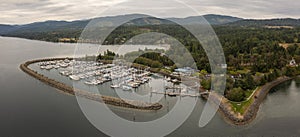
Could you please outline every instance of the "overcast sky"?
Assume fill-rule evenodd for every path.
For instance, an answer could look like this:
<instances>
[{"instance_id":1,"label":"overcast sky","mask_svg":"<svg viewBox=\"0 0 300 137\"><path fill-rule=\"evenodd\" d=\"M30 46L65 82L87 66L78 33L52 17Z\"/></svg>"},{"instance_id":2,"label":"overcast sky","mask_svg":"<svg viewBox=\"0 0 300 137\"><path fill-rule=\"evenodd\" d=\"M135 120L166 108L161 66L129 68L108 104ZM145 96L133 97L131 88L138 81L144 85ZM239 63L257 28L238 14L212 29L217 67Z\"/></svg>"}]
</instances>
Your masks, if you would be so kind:
<instances>
[{"instance_id":1,"label":"overcast sky","mask_svg":"<svg viewBox=\"0 0 300 137\"><path fill-rule=\"evenodd\" d=\"M210 14L215 14L228 15L245 18L265 19L268 18L300 18L300 0L182 0L179 2L176 0L0 0L0 24L25 24L39 21L54 20L69 20L67 21L86 19L102 16L122 14L135 13L146 13L163 17L182 17L199 15ZM196 12L191 10L192 8L196 9Z\"/></svg>"}]
</instances>

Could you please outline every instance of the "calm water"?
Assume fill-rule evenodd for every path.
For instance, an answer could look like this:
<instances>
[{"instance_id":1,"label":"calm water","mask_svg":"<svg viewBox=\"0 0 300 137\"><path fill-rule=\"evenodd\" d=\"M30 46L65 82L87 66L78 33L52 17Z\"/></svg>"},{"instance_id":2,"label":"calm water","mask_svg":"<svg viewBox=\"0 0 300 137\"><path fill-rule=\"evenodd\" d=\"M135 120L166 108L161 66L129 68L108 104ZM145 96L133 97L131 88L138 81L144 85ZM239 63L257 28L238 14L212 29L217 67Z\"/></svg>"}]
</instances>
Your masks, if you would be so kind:
<instances>
[{"instance_id":1,"label":"calm water","mask_svg":"<svg viewBox=\"0 0 300 137\"><path fill-rule=\"evenodd\" d=\"M6 38L0 37L0 85L1 89L0 96L0 132L0 136L42 136L57 137L76 136L80 137L85 136L106 136L96 129L85 117L81 111L74 96L62 94L55 89L44 84L22 72L19 68L19 64L27 60L38 58L72 56L74 52L74 45L70 44L61 44L27 40L14 38ZM199 100L196 108L188 120L179 128L168 136L189 136L193 137L204 136L300 136L300 80L294 80L285 83L273 89L261 106L261 108L255 121L250 125L240 127L232 126L224 122L222 118L217 114L211 122L205 128L199 128L197 125L205 101ZM135 113L137 120L142 121L153 118L159 117L165 114L168 110L164 109L158 112L147 113L139 112ZM114 112L128 119L132 119L132 112L118 109L114 109ZM176 98L166 99L170 102L176 100Z\"/></svg>"}]
</instances>

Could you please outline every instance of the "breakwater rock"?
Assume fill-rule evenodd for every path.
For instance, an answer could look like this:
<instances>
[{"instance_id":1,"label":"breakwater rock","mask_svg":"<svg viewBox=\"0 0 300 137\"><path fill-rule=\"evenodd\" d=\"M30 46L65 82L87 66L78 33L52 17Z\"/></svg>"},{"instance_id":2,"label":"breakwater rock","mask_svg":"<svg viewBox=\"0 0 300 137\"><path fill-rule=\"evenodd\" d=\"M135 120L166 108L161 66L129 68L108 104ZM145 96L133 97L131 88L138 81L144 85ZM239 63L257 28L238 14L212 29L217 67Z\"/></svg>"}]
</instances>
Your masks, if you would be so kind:
<instances>
[{"instance_id":1,"label":"breakwater rock","mask_svg":"<svg viewBox=\"0 0 300 137\"><path fill-rule=\"evenodd\" d=\"M140 110L158 110L162 108L163 106L159 103L149 103L138 101L129 100L125 100L118 98L108 96L104 96L99 94L95 94L90 92L77 89L75 89L72 87L65 84L52 79L44 76L33 70L27 67L31 64L38 63L38 62L51 61L60 60L71 59L73 58L49 58L47 59L39 59L28 61L20 65L20 69L29 75L35 78L48 85L58 89L66 93L86 98L92 100L104 103L109 105L127 108L130 108Z\"/></svg>"},{"instance_id":2,"label":"breakwater rock","mask_svg":"<svg viewBox=\"0 0 300 137\"><path fill-rule=\"evenodd\" d=\"M216 104L217 102L221 102L219 106L215 106L218 107L219 107L219 112L224 118L228 123L235 125L246 125L250 123L255 119L260 106L263 101L268 94L271 89L276 86L284 82L293 79L289 77L281 77L263 86L258 90L256 91L252 97L254 101L248 106L243 114L236 113L232 108L230 101L224 97L217 94L211 93L210 94L212 97L210 101L210 103L212 103ZM207 95L206 95L201 96L206 99L208 99L209 96Z\"/></svg>"}]
</instances>

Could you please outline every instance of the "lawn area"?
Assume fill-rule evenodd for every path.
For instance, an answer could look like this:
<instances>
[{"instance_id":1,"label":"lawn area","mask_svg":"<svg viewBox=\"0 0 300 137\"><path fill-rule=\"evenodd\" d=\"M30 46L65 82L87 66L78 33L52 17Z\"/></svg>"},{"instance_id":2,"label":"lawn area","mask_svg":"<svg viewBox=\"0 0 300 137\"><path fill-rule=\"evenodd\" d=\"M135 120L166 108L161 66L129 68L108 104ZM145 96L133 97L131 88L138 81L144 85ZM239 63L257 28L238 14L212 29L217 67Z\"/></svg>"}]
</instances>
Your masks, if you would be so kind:
<instances>
[{"instance_id":1,"label":"lawn area","mask_svg":"<svg viewBox=\"0 0 300 137\"><path fill-rule=\"evenodd\" d=\"M249 106L253 103L254 99L255 98L252 98L247 101L238 103L236 102L231 102L230 100L230 102L232 105L234 111L240 113L240 114L244 114L244 113Z\"/></svg>"},{"instance_id":2,"label":"lawn area","mask_svg":"<svg viewBox=\"0 0 300 137\"><path fill-rule=\"evenodd\" d=\"M165 73L170 74L172 73L170 70L166 69L160 69L160 71Z\"/></svg>"},{"instance_id":3,"label":"lawn area","mask_svg":"<svg viewBox=\"0 0 300 137\"><path fill-rule=\"evenodd\" d=\"M254 90L248 90L244 93L246 93L246 97L247 99L250 98L249 100L240 102L236 102L230 101L230 102L232 106L234 111L240 113L240 114L244 114L245 110L253 103L254 99L255 98L251 97L252 93L255 92L261 88L259 87Z\"/></svg>"},{"instance_id":4,"label":"lawn area","mask_svg":"<svg viewBox=\"0 0 300 137\"><path fill-rule=\"evenodd\" d=\"M250 97L254 91L252 90L248 90L245 92L246 98L245 96L246 99Z\"/></svg>"}]
</instances>

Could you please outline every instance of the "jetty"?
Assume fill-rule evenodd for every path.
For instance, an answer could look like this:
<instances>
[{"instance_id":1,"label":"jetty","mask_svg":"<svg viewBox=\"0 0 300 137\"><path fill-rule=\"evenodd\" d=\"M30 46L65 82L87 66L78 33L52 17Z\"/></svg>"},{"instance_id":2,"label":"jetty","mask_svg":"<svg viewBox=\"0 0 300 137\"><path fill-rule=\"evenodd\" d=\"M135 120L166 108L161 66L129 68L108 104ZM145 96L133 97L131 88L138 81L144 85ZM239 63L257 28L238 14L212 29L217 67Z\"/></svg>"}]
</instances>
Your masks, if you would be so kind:
<instances>
[{"instance_id":1,"label":"jetty","mask_svg":"<svg viewBox=\"0 0 300 137\"><path fill-rule=\"evenodd\" d=\"M161 92L157 91L151 91L151 94L159 94L166 95L174 97L178 96L183 97L200 97L204 95L208 95L209 93L209 91L202 91L200 90L201 92L194 91L194 93L189 92L189 89L180 87L172 86L165 86L164 91Z\"/></svg>"},{"instance_id":2,"label":"jetty","mask_svg":"<svg viewBox=\"0 0 300 137\"><path fill-rule=\"evenodd\" d=\"M58 89L64 92L69 94L78 96L110 105L115 106L140 110L158 110L162 108L163 106L159 103L149 103L138 101L128 100L124 100L122 99L109 96L105 96L98 94L92 93L87 91L79 90L65 84L52 79L44 76L33 70L28 67L30 65L36 63L52 61L65 60L71 60L74 58L49 58L47 59L39 59L28 61L20 65L20 69L29 75L35 78L48 85Z\"/></svg>"}]
</instances>

